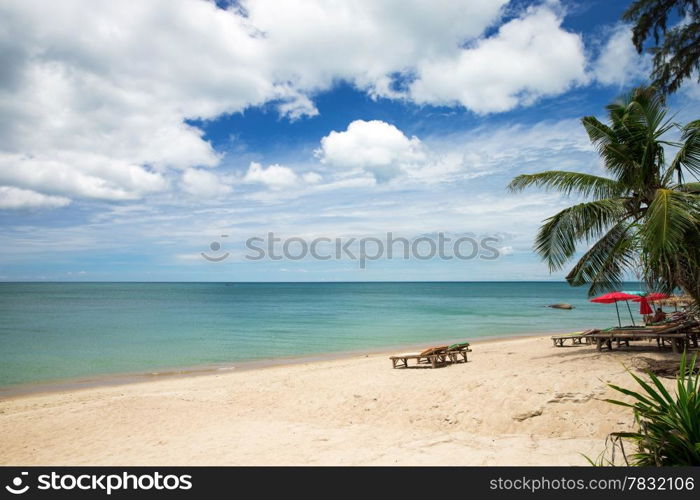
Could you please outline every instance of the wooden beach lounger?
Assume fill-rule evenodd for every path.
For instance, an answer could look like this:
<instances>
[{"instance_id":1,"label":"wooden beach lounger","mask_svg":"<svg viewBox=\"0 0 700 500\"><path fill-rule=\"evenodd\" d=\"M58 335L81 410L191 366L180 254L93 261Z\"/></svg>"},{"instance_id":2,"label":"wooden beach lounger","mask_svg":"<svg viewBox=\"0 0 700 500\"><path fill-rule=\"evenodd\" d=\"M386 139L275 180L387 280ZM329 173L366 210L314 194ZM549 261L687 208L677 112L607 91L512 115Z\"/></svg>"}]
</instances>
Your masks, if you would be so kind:
<instances>
[{"instance_id":1,"label":"wooden beach lounger","mask_svg":"<svg viewBox=\"0 0 700 500\"><path fill-rule=\"evenodd\" d=\"M597 350L600 352L605 344L608 350L612 350L612 343L616 342L618 347L623 343L629 346L629 341L640 340L656 340L659 348L665 345L666 342L670 342L673 352L680 352L684 347L690 343L697 345L697 335L696 331L698 324L697 322L683 322L660 327L660 326L635 329L613 329L589 335L595 343Z\"/></svg>"},{"instance_id":2,"label":"wooden beach lounger","mask_svg":"<svg viewBox=\"0 0 700 500\"><path fill-rule=\"evenodd\" d=\"M569 334L565 334L553 335L551 338L555 347L563 347L567 340L571 340L572 345L585 343L588 344L591 342L589 335L601 331L597 329L591 329L580 332L576 332Z\"/></svg>"},{"instance_id":3,"label":"wooden beach lounger","mask_svg":"<svg viewBox=\"0 0 700 500\"><path fill-rule=\"evenodd\" d=\"M448 346L446 353L452 363L458 363L461 356L464 363L468 361L467 357L469 352L471 352L470 345L469 341L463 343L459 343Z\"/></svg>"},{"instance_id":4,"label":"wooden beach lounger","mask_svg":"<svg viewBox=\"0 0 700 500\"><path fill-rule=\"evenodd\" d=\"M393 368L401 367L408 368L408 359L416 359L417 364L428 363L434 368L436 367L438 363L445 364L448 356L446 352L449 346L441 346L439 347L431 347L419 353L406 353L390 356Z\"/></svg>"}]
</instances>

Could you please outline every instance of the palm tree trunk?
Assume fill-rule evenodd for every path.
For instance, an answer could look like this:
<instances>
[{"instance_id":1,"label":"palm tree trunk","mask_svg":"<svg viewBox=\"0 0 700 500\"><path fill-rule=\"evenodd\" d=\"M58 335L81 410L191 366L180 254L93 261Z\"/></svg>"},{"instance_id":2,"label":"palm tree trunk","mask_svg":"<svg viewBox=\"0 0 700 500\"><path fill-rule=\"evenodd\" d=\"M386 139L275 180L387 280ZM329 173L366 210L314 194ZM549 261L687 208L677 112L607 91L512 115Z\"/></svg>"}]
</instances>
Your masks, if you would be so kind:
<instances>
[{"instance_id":1,"label":"palm tree trunk","mask_svg":"<svg viewBox=\"0 0 700 500\"><path fill-rule=\"evenodd\" d=\"M679 261L678 285L682 288L684 292L694 300L696 305L696 311L700 306L700 269L691 261L681 258Z\"/></svg>"}]
</instances>

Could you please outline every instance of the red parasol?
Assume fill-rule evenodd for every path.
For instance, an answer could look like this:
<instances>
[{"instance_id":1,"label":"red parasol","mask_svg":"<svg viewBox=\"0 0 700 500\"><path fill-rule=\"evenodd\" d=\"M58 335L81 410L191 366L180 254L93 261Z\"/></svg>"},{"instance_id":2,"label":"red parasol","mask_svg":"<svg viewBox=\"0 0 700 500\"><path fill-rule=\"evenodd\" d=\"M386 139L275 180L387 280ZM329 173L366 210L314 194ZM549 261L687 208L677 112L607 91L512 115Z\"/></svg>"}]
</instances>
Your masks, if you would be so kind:
<instances>
[{"instance_id":1,"label":"red parasol","mask_svg":"<svg viewBox=\"0 0 700 500\"><path fill-rule=\"evenodd\" d=\"M611 292L589 300L592 302L599 303L612 303L623 300L633 300L641 298L635 295L628 294L623 292Z\"/></svg>"},{"instance_id":2,"label":"red parasol","mask_svg":"<svg viewBox=\"0 0 700 500\"><path fill-rule=\"evenodd\" d=\"M644 315L648 315L653 314L653 309L651 308L647 299L647 297L642 297L640 301L640 314Z\"/></svg>"},{"instance_id":3,"label":"red parasol","mask_svg":"<svg viewBox=\"0 0 700 500\"><path fill-rule=\"evenodd\" d=\"M621 322L619 314L619 310L617 304L618 301L626 301L630 315L634 326L634 321L629 304L627 301L632 300L639 298L639 296L617 291L605 294L590 300L591 302L600 303L615 303L619 326L621 326Z\"/></svg>"},{"instance_id":4,"label":"red parasol","mask_svg":"<svg viewBox=\"0 0 700 500\"><path fill-rule=\"evenodd\" d=\"M631 299L636 302L640 302L642 300L646 300L652 302L660 301L669 297L667 294L665 294L657 292L653 292L647 294L643 296L639 296L634 299Z\"/></svg>"}]
</instances>

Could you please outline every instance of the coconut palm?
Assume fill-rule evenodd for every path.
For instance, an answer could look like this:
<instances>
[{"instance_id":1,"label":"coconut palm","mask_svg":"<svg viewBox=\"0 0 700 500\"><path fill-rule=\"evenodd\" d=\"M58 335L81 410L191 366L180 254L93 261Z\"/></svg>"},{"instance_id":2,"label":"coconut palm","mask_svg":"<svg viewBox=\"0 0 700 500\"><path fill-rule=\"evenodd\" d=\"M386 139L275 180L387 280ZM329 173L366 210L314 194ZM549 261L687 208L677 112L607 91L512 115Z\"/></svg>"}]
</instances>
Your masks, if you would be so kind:
<instances>
[{"instance_id":1,"label":"coconut palm","mask_svg":"<svg viewBox=\"0 0 700 500\"><path fill-rule=\"evenodd\" d=\"M632 40L638 52L642 53L648 40L653 37L655 45L647 49L653 55L653 67L651 76L655 85L665 92L672 93L678 90L686 79L696 76L700 83L700 3L696 0L635 0L623 14L622 20L634 23L632 30ZM679 22L668 23L675 13Z\"/></svg>"},{"instance_id":2,"label":"coconut palm","mask_svg":"<svg viewBox=\"0 0 700 500\"><path fill-rule=\"evenodd\" d=\"M593 295L619 287L624 277L634 272L656 289L668 292L680 286L700 304L700 182L695 182L700 175L700 119L681 127L669 120L663 97L652 87L641 87L607 107L609 123L605 124L592 116L584 117L582 123L592 143L602 158L607 177L569 171L549 171L536 174L517 176L509 185L510 190L519 192L530 185L581 197L585 200L561 211L543 222L535 241L535 249L549 265L550 271L560 270L575 256L578 246L585 242L590 246L565 278L573 286L590 285L589 294ZM674 130L680 131L680 141L671 141L666 138ZM677 149L671 162L666 162L666 149Z\"/></svg>"}]
</instances>

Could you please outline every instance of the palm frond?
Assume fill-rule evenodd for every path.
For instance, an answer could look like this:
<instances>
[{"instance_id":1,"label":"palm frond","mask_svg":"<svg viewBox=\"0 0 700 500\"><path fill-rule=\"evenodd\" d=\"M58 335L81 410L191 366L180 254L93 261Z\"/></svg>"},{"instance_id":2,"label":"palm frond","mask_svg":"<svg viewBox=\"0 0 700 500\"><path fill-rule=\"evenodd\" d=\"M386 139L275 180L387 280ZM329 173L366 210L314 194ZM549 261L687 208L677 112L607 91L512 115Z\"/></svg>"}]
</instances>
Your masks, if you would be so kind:
<instances>
[{"instance_id":1,"label":"palm frond","mask_svg":"<svg viewBox=\"0 0 700 500\"><path fill-rule=\"evenodd\" d=\"M682 130L682 144L674 159L667 169L664 175L664 180L669 183L673 175L682 174L683 168L695 176L700 175L700 119L687 124Z\"/></svg>"},{"instance_id":2,"label":"palm frond","mask_svg":"<svg viewBox=\"0 0 700 500\"><path fill-rule=\"evenodd\" d=\"M573 192L584 197L592 197L596 199L612 198L625 194L622 186L614 180L585 173L562 171L548 171L543 173L520 175L514 178L507 188L514 192L519 192L530 186L540 187L569 195Z\"/></svg>"},{"instance_id":3,"label":"palm frond","mask_svg":"<svg viewBox=\"0 0 700 500\"><path fill-rule=\"evenodd\" d=\"M637 252L634 240L634 222L622 221L616 224L585 253L566 277L567 282L573 286L589 285L589 297L612 290L620 288L626 271L634 267L636 263Z\"/></svg>"},{"instance_id":4,"label":"palm frond","mask_svg":"<svg viewBox=\"0 0 700 500\"><path fill-rule=\"evenodd\" d=\"M577 243L594 239L607 230L607 228L625 218L627 213L625 208L626 198L607 199L577 204L565 209L545 220L538 233L535 240L535 250L547 263L551 271L559 270L575 253Z\"/></svg>"},{"instance_id":5,"label":"palm frond","mask_svg":"<svg viewBox=\"0 0 700 500\"><path fill-rule=\"evenodd\" d=\"M581 120L584 127L589 136L589 138L596 147L598 144L611 142L615 140L615 133L609 126L601 122L596 118L592 116L586 116Z\"/></svg>"},{"instance_id":6,"label":"palm frond","mask_svg":"<svg viewBox=\"0 0 700 500\"><path fill-rule=\"evenodd\" d=\"M602 159L606 170L610 172L618 182L632 188L637 188L636 181L638 177L637 172L642 161L643 151L638 147L640 142L645 140L645 131L639 126L633 124L627 108L616 108L609 110L613 127L607 126L594 117L583 117L582 123L588 134L592 144Z\"/></svg>"},{"instance_id":7,"label":"palm frond","mask_svg":"<svg viewBox=\"0 0 700 500\"><path fill-rule=\"evenodd\" d=\"M678 187L679 190L685 192L696 194L700 194L700 182L694 182L690 183L684 183L683 185L679 186Z\"/></svg>"},{"instance_id":8,"label":"palm frond","mask_svg":"<svg viewBox=\"0 0 700 500\"><path fill-rule=\"evenodd\" d=\"M696 195L669 189L658 189L654 198L646 213L644 223L640 232L643 252L651 259L661 259L682 252L687 238L687 231L696 227L700 222L698 218L698 205L700 198Z\"/></svg>"}]
</instances>

